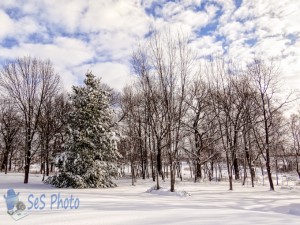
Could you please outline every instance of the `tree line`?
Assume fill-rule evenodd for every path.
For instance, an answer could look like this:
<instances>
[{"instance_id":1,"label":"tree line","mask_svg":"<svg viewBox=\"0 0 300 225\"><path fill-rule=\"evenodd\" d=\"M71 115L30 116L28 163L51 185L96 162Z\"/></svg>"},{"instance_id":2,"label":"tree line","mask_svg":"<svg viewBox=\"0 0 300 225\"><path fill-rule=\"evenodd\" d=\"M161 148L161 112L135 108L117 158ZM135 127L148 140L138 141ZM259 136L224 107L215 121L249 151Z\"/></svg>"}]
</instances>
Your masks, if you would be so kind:
<instances>
[{"instance_id":1,"label":"tree line","mask_svg":"<svg viewBox=\"0 0 300 225\"><path fill-rule=\"evenodd\" d=\"M117 148L120 154L117 164L121 176L129 167L133 185L137 177L150 178L156 183L156 188L160 188L160 181L169 178L171 191L175 191L176 179L182 179L182 163L188 163L193 181L198 182L202 179L214 180L223 179L223 171L227 171L229 189L233 190L233 180L239 180L244 184L249 176L253 187L256 179L257 167L261 169L262 176L266 172L271 190L274 190L274 176L278 185L278 175L281 170L297 170L300 179L298 160L300 149L300 113L287 118L285 112L290 104L295 104L295 97L290 93L284 95L280 90L280 75L278 66L271 60L256 58L244 64L219 56L212 57L199 64L198 53L190 48L188 39L180 33L174 36L169 33L153 33L147 42L139 45L132 54L131 63L134 79L132 84L125 86L121 94L102 84L101 88L109 92L110 106L114 111L114 129L118 136ZM73 113L72 101L62 87L59 77L55 72L51 62L29 57L23 57L3 64L0 75L1 98L0 111L0 126L1 150L0 161L1 171L21 171L25 174L24 183L28 183L30 164L41 164L40 173L47 177L58 165L58 158L65 154L69 121L68 116Z\"/></svg>"},{"instance_id":2,"label":"tree line","mask_svg":"<svg viewBox=\"0 0 300 225\"><path fill-rule=\"evenodd\" d=\"M285 94L280 92L280 78L279 69L274 61L256 58L244 64L218 56L209 58L205 63L200 64L196 53L189 47L188 40L180 33L174 36L167 33L155 33L147 42L139 46L133 54L131 62L136 78L134 83L125 87L121 97L120 104L124 118L120 124L123 136L119 149L123 155L125 164L130 163L133 184L136 176L140 176L144 179L151 176L157 187L160 187L159 178L170 177L170 190L174 192L176 176L182 180L182 162L187 162L196 183L205 176L210 180L222 178L222 170L227 171L230 191L233 189L233 180L242 180L245 185L246 178L250 176L253 187L255 178L255 168L262 168L262 174L266 173L270 186L270 190L274 190L273 176L276 175L278 185L278 173L283 167L287 169L296 168L299 175L298 157L299 152L298 133L299 116L294 115L291 121L284 116L287 106L297 100L292 92ZM215 177L218 172L220 177Z\"/></svg>"},{"instance_id":3,"label":"tree line","mask_svg":"<svg viewBox=\"0 0 300 225\"><path fill-rule=\"evenodd\" d=\"M5 63L2 68L0 76L1 98L0 130L1 134L1 170L8 171L24 171L25 175L24 179L24 183L28 183L30 167L31 163L37 163L41 165L41 172L48 176L50 172L54 169L55 156L63 151L65 118L70 108L66 96L62 91L59 75L55 73L53 66L49 60L44 61L36 58L28 57L24 57Z\"/></svg>"}]
</instances>

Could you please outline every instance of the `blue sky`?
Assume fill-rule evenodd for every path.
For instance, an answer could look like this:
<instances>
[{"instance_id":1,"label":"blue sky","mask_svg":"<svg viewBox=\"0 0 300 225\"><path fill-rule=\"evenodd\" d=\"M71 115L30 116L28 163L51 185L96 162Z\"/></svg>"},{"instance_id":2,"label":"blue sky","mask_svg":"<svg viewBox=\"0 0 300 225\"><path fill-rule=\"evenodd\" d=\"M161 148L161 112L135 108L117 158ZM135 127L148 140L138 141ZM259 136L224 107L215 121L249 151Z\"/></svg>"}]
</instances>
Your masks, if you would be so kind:
<instances>
[{"instance_id":1,"label":"blue sky","mask_svg":"<svg viewBox=\"0 0 300 225\"><path fill-rule=\"evenodd\" d=\"M204 59L213 54L223 54L239 61L247 61L255 55L261 55L265 57L274 57L280 61L282 74L288 86L295 89L300 83L300 0L180 0L174 1L164 0L10 0L0 1L0 63L22 56L28 55L50 59L61 76L66 88L70 89L72 85L81 83L86 71L91 70L105 82L109 85L119 90L130 80L130 56L138 41L143 41L152 27L161 30L171 27L175 29L179 28L189 35L191 47L197 51L199 56Z\"/></svg>"}]
</instances>

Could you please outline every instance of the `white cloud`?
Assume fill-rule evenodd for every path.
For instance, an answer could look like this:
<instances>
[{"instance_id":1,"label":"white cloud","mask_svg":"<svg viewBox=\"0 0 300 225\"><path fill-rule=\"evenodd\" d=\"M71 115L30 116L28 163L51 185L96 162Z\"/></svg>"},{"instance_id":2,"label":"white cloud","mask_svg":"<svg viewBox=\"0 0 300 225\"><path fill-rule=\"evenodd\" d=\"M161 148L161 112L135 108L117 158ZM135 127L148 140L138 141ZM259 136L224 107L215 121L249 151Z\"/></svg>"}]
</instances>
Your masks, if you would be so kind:
<instances>
[{"instance_id":1,"label":"white cloud","mask_svg":"<svg viewBox=\"0 0 300 225\"><path fill-rule=\"evenodd\" d=\"M216 16L217 11L221 9L217 6L212 4L210 4L206 6L205 9L207 11L208 15L209 18L212 19Z\"/></svg>"},{"instance_id":2,"label":"white cloud","mask_svg":"<svg viewBox=\"0 0 300 225\"><path fill-rule=\"evenodd\" d=\"M78 29L78 25L80 22L82 18L82 14L85 9L87 6L86 1L82 1L62 0L58 1L46 0L42 6L41 4L40 10L42 10L41 18L45 21L47 21L53 27L52 29L60 28L64 30L64 32L70 33L74 32Z\"/></svg>"},{"instance_id":3,"label":"white cloud","mask_svg":"<svg viewBox=\"0 0 300 225\"><path fill-rule=\"evenodd\" d=\"M5 1L0 1L0 8L6 8L10 7L15 6L17 5L17 1L15 0L7 0Z\"/></svg>"},{"instance_id":4,"label":"white cloud","mask_svg":"<svg viewBox=\"0 0 300 225\"><path fill-rule=\"evenodd\" d=\"M48 58L56 65L60 67L66 67L66 68L81 64L93 58L93 52L86 44L79 40L75 39L62 37L57 37L59 38L54 39L52 44L38 44L24 43L19 46L12 49L6 52L7 55L2 54L2 57L12 55L16 57L30 54L31 56L38 57L44 59Z\"/></svg>"},{"instance_id":5,"label":"white cloud","mask_svg":"<svg viewBox=\"0 0 300 225\"><path fill-rule=\"evenodd\" d=\"M80 30L86 32L97 32L101 30L108 31L117 31L121 30L125 32L132 33L142 33L147 32L148 26L147 27L148 20L143 10L136 1L129 0L117 1L109 0L111 1L101 1L103 2L95 1L89 1L86 9L79 23Z\"/></svg>"},{"instance_id":6,"label":"white cloud","mask_svg":"<svg viewBox=\"0 0 300 225\"><path fill-rule=\"evenodd\" d=\"M296 1L284 0L280 1L274 0L267 1L261 0L254 2L250 0L244 0L240 8L233 12L232 16L227 17L227 19L220 24L218 32L231 41L228 47L228 54L241 61L245 61L250 59L254 56L261 56L266 58L271 57L275 57L279 65L282 72L282 77L286 80L286 84L295 89L300 83L300 47L300 42L299 38L300 30L298 23L300 20L300 14L298 13L300 8L300 2ZM253 46L246 43L250 38L253 42Z\"/></svg>"},{"instance_id":7,"label":"white cloud","mask_svg":"<svg viewBox=\"0 0 300 225\"><path fill-rule=\"evenodd\" d=\"M18 20L9 17L9 15L4 12L4 11L0 9L0 28L1 26L0 33L0 41L5 39L6 38L13 38L19 41L20 42L26 41L29 35L30 35L37 32L45 32L45 29L42 28L34 18L27 16L22 17Z\"/></svg>"},{"instance_id":8,"label":"white cloud","mask_svg":"<svg viewBox=\"0 0 300 225\"><path fill-rule=\"evenodd\" d=\"M197 12L190 10L186 10L182 12L175 18L175 21L179 21L184 24L190 25L192 29L198 28L198 29L208 24L209 20L208 14L204 12Z\"/></svg>"},{"instance_id":9,"label":"white cloud","mask_svg":"<svg viewBox=\"0 0 300 225\"><path fill-rule=\"evenodd\" d=\"M204 37L196 39L191 42L191 47L195 50L197 51L197 56L200 57L206 57L214 54L218 54L222 55L223 53L223 49L222 44L219 40L218 42L214 40L214 38L210 36L204 36Z\"/></svg>"},{"instance_id":10,"label":"white cloud","mask_svg":"<svg viewBox=\"0 0 300 225\"><path fill-rule=\"evenodd\" d=\"M70 38L63 37L59 37L54 39L52 44L42 44L22 43L20 46L14 47L11 49L0 48L0 58L9 59L11 60L15 58L24 56L28 55L42 59L50 59L54 66L56 70L61 76L64 85L66 90L70 90L71 86L80 82L79 73L74 70L74 67L81 65L93 60L94 56L94 51L85 43L79 40Z\"/></svg>"},{"instance_id":11,"label":"white cloud","mask_svg":"<svg viewBox=\"0 0 300 225\"><path fill-rule=\"evenodd\" d=\"M219 29L220 33L221 34L227 38L225 39L232 41L242 38L244 30L245 27L239 22L235 21L228 23Z\"/></svg>"},{"instance_id":12,"label":"white cloud","mask_svg":"<svg viewBox=\"0 0 300 225\"><path fill-rule=\"evenodd\" d=\"M207 25L211 20L213 18L217 8L212 6L208 6L207 11L196 11L193 6L199 6L201 2L195 1L185 1L181 2L167 2L159 11L160 15L166 23L168 25L172 24L180 27L184 27L188 32L192 32L197 30Z\"/></svg>"},{"instance_id":13,"label":"white cloud","mask_svg":"<svg viewBox=\"0 0 300 225\"><path fill-rule=\"evenodd\" d=\"M200 5L202 1L200 0L182 0L179 2L186 6L199 6Z\"/></svg>"},{"instance_id":14,"label":"white cloud","mask_svg":"<svg viewBox=\"0 0 300 225\"><path fill-rule=\"evenodd\" d=\"M0 10L0 40L3 39L9 35L13 32L14 23L13 22L7 14L2 10Z\"/></svg>"},{"instance_id":15,"label":"white cloud","mask_svg":"<svg viewBox=\"0 0 300 225\"><path fill-rule=\"evenodd\" d=\"M62 77L68 90L72 84L78 84L82 80L87 69L92 69L94 73L102 76L103 81L120 90L129 77L130 72L128 62L132 51L140 40L141 42L151 26L163 31L169 28L173 30L179 29L192 38L191 47L199 51L199 56L206 56L216 53L222 54L226 52L239 61L249 60L253 55L274 56L281 60L282 67L290 83L300 84L300 80L293 74L300 74L300 29L299 25L300 17L300 1L294 0L256 0L243 0L240 7L236 8L234 0L211 0L207 1L195 0L180 0L176 1L156 0L98 0L62 0L58 1L48 0L6 0L0 2L0 49L0 58L4 60L26 55L48 58L52 61ZM155 2L161 6L155 9L161 17L155 17L147 14L145 8L149 8ZM210 31L203 36L199 33L200 29L217 22L217 29ZM16 39L19 44L9 48L2 43L7 37ZM203 10L198 11L201 4L205 4ZM217 11L221 9L221 17L217 17ZM36 41L32 39L32 35L36 37Z\"/></svg>"},{"instance_id":16,"label":"white cloud","mask_svg":"<svg viewBox=\"0 0 300 225\"><path fill-rule=\"evenodd\" d=\"M101 81L107 84L111 87L119 91L121 91L124 86L130 81L130 72L129 67L125 64L116 63L110 62L103 62L105 63L88 64L75 68L76 72L80 72L82 79L87 71L92 71L93 74L97 77L101 78Z\"/></svg>"},{"instance_id":17,"label":"white cloud","mask_svg":"<svg viewBox=\"0 0 300 225\"><path fill-rule=\"evenodd\" d=\"M218 5L222 7L222 14L219 20L219 24L226 24L229 20L230 22L231 17L233 13L236 8L234 2L234 0L214 0L213 2L217 3Z\"/></svg>"}]
</instances>

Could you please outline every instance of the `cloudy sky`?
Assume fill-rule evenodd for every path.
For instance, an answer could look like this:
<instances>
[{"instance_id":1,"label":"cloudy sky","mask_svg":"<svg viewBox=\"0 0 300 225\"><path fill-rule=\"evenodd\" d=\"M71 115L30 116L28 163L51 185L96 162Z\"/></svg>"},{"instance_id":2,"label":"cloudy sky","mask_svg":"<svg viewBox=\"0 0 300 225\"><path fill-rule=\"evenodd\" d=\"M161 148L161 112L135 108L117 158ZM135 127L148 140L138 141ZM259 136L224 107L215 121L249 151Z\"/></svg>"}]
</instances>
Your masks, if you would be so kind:
<instances>
[{"instance_id":1,"label":"cloudy sky","mask_svg":"<svg viewBox=\"0 0 300 225\"><path fill-rule=\"evenodd\" d=\"M169 27L178 27L191 36L191 45L198 50L199 55L204 58L215 53L229 55L233 58L239 60L250 58L254 55L262 55L266 57L275 57L280 63L282 74L289 87L296 88L300 85L300 0L179 0L175 1L161 0L0 0L0 63L21 56L35 56L52 61L56 69L61 75L65 86L68 90L72 85L81 83L87 70L91 70L105 82L114 88L120 90L129 79L130 75L129 58L138 41L144 40L152 26L159 30Z\"/></svg>"}]
</instances>

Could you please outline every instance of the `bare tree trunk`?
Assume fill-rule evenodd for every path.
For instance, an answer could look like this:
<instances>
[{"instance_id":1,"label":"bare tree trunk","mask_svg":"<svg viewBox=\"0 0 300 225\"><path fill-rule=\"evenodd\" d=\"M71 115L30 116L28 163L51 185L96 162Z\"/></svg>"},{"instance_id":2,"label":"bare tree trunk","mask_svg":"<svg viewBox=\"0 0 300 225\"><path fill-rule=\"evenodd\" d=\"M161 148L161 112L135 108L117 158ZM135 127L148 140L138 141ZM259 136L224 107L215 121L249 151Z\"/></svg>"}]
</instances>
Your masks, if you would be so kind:
<instances>
[{"instance_id":1,"label":"bare tree trunk","mask_svg":"<svg viewBox=\"0 0 300 225\"><path fill-rule=\"evenodd\" d=\"M212 160L210 163L210 172L211 176L210 174L211 179L215 177L213 176L214 168L214 163Z\"/></svg>"},{"instance_id":2,"label":"bare tree trunk","mask_svg":"<svg viewBox=\"0 0 300 225\"><path fill-rule=\"evenodd\" d=\"M156 189L159 190L160 189L159 180L159 172L157 168L156 169L156 183L157 181L156 185Z\"/></svg>"},{"instance_id":3,"label":"bare tree trunk","mask_svg":"<svg viewBox=\"0 0 300 225\"><path fill-rule=\"evenodd\" d=\"M6 161L5 168L5 174L7 174L8 170L8 161Z\"/></svg>"},{"instance_id":4,"label":"bare tree trunk","mask_svg":"<svg viewBox=\"0 0 300 225\"><path fill-rule=\"evenodd\" d=\"M8 162L8 155L9 153L7 149L6 149L4 154L2 163L1 168L1 172L4 168L5 174L7 174Z\"/></svg>"},{"instance_id":5,"label":"bare tree trunk","mask_svg":"<svg viewBox=\"0 0 300 225\"><path fill-rule=\"evenodd\" d=\"M46 176L49 176L49 157L47 153L46 164Z\"/></svg>"},{"instance_id":6,"label":"bare tree trunk","mask_svg":"<svg viewBox=\"0 0 300 225\"><path fill-rule=\"evenodd\" d=\"M221 181L223 177L222 176L222 166L221 168L220 164L218 164L219 171L220 181Z\"/></svg>"},{"instance_id":7,"label":"bare tree trunk","mask_svg":"<svg viewBox=\"0 0 300 225\"><path fill-rule=\"evenodd\" d=\"M246 157L246 161L247 161L250 173L251 178L251 182L253 188L254 186L254 168L252 166L250 158L249 152L247 149L245 152Z\"/></svg>"},{"instance_id":8,"label":"bare tree trunk","mask_svg":"<svg viewBox=\"0 0 300 225\"><path fill-rule=\"evenodd\" d=\"M243 182L242 180L242 184L244 187L247 177L247 171L246 167L247 169L246 162L248 160L244 159L243 167L244 173Z\"/></svg>"},{"instance_id":9,"label":"bare tree trunk","mask_svg":"<svg viewBox=\"0 0 300 225\"><path fill-rule=\"evenodd\" d=\"M132 160L131 162L131 172L132 182L132 186L134 186L135 178L134 166Z\"/></svg>"},{"instance_id":10,"label":"bare tree trunk","mask_svg":"<svg viewBox=\"0 0 300 225\"><path fill-rule=\"evenodd\" d=\"M54 167L54 163L53 162L51 164L50 171L52 174Z\"/></svg>"},{"instance_id":11,"label":"bare tree trunk","mask_svg":"<svg viewBox=\"0 0 300 225\"><path fill-rule=\"evenodd\" d=\"M195 182L199 182L202 177L201 165L199 161L199 160L196 161L195 172Z\"/></svg>"},{"instance_id":12,"label":"bare tree trunk","mask_svg":"<svg viewBox=\"0 0 300 225\"><path fill-rule=\"evenodd\" d=\"M31 146L30 135L31 134L27 134L27 142L26 148L25 161L25 172L24 183L27 184L29 179L30 166L31 160ZM29 135L29 138L28 136Z\"/></svg>"},{"instance_id":13,"label":"bare tree trunk","mask_svg":"<svg viewBox=\"0 0 300 225\"><path fill-rule=\"evenodd\" d=\"M261 160L260 158L261 171L263 179L263 186L264 184L264 172L263 165L261 161Z\"/></svg>"},{"instance_id":14,"label":"bare tree trunk","mask_svg":"<svg viewBox=\"0 0 300 225\"><path fill-rule=\"evenodd\" d=\"M173 192L175 191L175 173L176 167L175 169L175 164L172 162L170 166L170 173L171 183L171 187L170 191Z\"/></svg>"},{"instance_id":15,"label":"bare tree trunk","mask_svg":"<svg viewBox=\"0 0 300 225\"><path fill-rule=\"evenodd\" d=\"M30 158L29 160L27 156L25 159L26 159L25 162L26 160L25 165L25 169L24 167L25 171L24 183L27 184L29 179L29 175L30 163Z\"/></svg>"},{"instance_id":16,"label":"bare tree trunk","mask_svg":"<svg viewBox=\"0 0 300 225\"><path fill-rule=\"evenodd\" d=\"M151 159L150 163L151 161L151 168L152 180L155 181L155 173L154 168L153 155L154 154L150 153Z\"/></svg>"},{"instance_id":17,"label":"bare tree trunk","mask_svg":"<svg viewBox=\"0 0 300 225\"><path fill-rule=\"evenodd\" d=\"M13 152L11 152L9 160L9 166L8 170L11 171L12 166L12 162Z\"/></svg>"},{"instance_id":18,"label":"bare tree trunk","mask_svg":"<svg viewBox=\"0 0 300 225\"><path fill-rule=\"evenodd\" d=\"M177 177L180 178L181 182L182 180L182 171L181 164L178 160L177 165Z\"/></svg>"},{"instance_id":19,"label":"bare tree trunk","mask_svg":"<svg viewBox=\"0 0 300 225\"><path fill-rule=\"evenodd\" d=\"M270 186L270 190L273 191L274 191L274 187L271 171L270 163L270 159L269 146L268 148L269 143L268 136L269 136L267 133L266 138L267 147L266 150L266 166L268 178Z\"/></svg>"},{"instance_id":20,"label":"bare tree trunk","mask_svg":"<svg viewBox=\"0 0 300 225\"><path fill-rule=\"evenodd\" d=\"M46 176L49 176L49 141L50 143L49 136L49 132L46 136L46 142L45 146L46 154L45 158L47 159L45 159L46 163L45 168L46 166Z\"/></svg>"},{"instance_id":21,"label":"bare tree trunk","mask_svg":"<svg viewBox=\"0 0 300 225\"><path fill-rule=\"evenodd\" d=\"M160 175L162 175L162 166L161 151L161 145L160 140L157 140L157 153L156 157L157 165L157 170Z\"/></svg>"},{"instance_id":22,"label":"bare tree trunk","mask_svg":"<svg viewBox=\"0 0 300 225\"><path fill-rule=\"evenodd\" d=\"M239 180L240 179L239 172L239 168L238 161L235 153L233 159L233 164L235 176L235 180Z\"/></svg>"},{"instance_id":23,"label":"bare tree trunk","mask_svg":"<svg viewBox=\"0 0 300 225\"><path fill-rule=\"evenodd\" d=\"M275 165L276 179L276 185L278 186L279 185L278 182L278 164L277 155L275 161Z\"/></svg>"},{"instance_id":24,"label":"bare tree trunk","mask_svg":"<svg viewBox=\"0 0 300 225\"><path fill-rule=\"evenodd\" d=\"M233 190L232 175L232 169L230 165L228 154L227 150L226 152L226 156L227 168L228 172L229 184L229 190Z\"/></svg>"},{"instance_id":25,"label":"bare tree trunk","mask_svg":"<svg viewBox=\"0 0 300 225\"><path fill-rule=\"evenodd\" d=\"M296 154L296 170L299 178L300 180L300 174L299 167L298 158Z\"/></svg>"}]
</instances>

